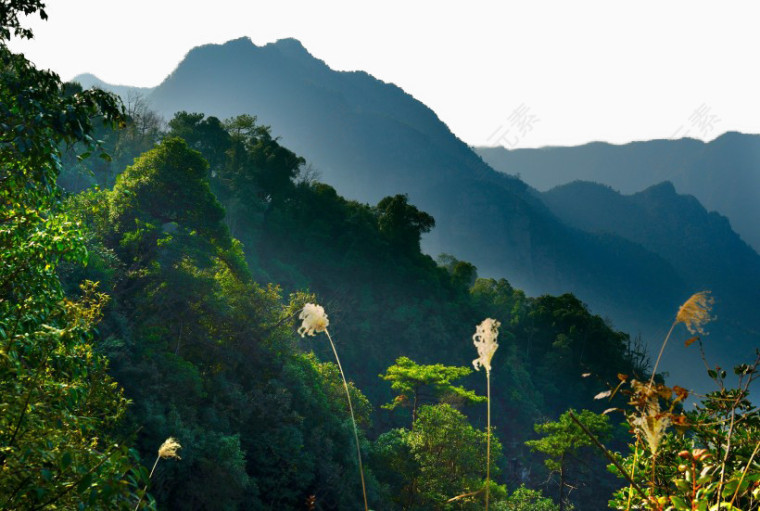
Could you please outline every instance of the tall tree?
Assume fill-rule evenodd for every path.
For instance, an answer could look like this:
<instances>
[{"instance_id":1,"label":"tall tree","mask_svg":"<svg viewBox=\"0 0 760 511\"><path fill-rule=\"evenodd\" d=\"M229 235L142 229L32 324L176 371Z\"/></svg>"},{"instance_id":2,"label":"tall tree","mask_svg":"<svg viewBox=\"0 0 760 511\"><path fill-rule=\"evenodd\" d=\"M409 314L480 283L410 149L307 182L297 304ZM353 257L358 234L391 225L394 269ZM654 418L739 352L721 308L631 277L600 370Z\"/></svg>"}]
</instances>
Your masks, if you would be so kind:
<instances>
[{"instance_id":1,"label":"tall tree","mask_svg":"<svg viewBox=\"0 0 760 511\"><path fill-rule=\"evenodd\" d=\"M424 400L430 401L451 399L467 403L484 402L485 398L474 393L475 392L453 384L452 382L473 373L471 369L467 367L446 366L442 364L420 365L408 358L403 356L396 359L396 363L388 368L385 374L381 374L380 378L391 382L391 389L398 394L392 402L382 406L390 411L399 406L411 408L412 422L412 428L417 421L417 410Z\"/></svg>"},{"instance_id":2,"label":"tall tree","mask_svg":"<svg viewBox=\"0 0 760 511\"><path fill-rule=\"evenodd\" d=\"M423 405L412 430L402 429L392 430L380 436L375 445L374 458L379 474L392 484L387 499L403 509L420 510L473 510L482 509L483 489L482 469L486 461L485 450L486 434L474 428L463 414L447 404ZM505 496L505 488L494 485L495 497ZM494 451L501 453L501 444L494 438ZM496 473L496 461L492 460L493 472Z\"/></svg>"},{"instance_id":3,"label":"tall tree","mask_svg":"<svg viewBox=\"0 0 760 511\"><path fill-rule=\"evenodd\" d=\"M376 209L380 231L394 245L411 250L419 251L421 235L431 230L435 225L434 217L409 204L407 195L396 195L391 197L386 197L377 204Z\"/></svg>"},{"instance_id":4,"label":"tall tree","mask_svg":"<svg viewBox=\"0 0 760 511\"><path fill-rule=\"evenodd\" d=\"M534 425L536 432L544 436L540 439L527 441L526 446L547 456L545 463L547 468L551 471L559 474L559 501L560 511L567 509L566 488L570 487L568 472L569 463L575 459L581 449L592 445L592 441L582 429L571 418L571 412L566 412L555 422L549 422ZM577 418L587 429L599 438L603 438L611 431L607 415L600 415L584 409Z\"/></svg>"},{"instance_id":5,"label":"tall tree","mask_svg":"<svg viewBox=\"0 0 760 511\"><path fill-rule=\"evenodd\" d=\"M231 137L221 121L217 118L212 116L206 117L201 113L190 113L182 111L176 113L173 119L168 122L169 137L178 137L184 139L190 147L202 153L207 161L212 172L217 172L224 168L227 150L231 148Z\"/></svg>"},{"instance_id":6,"label":"tall tree","mask_svg":"<svg viewBox=\"0 0 760 511\"><path fill-rule=\"evenodd\" d=\"M19 15L37 13L45 20L44 2L29 0L11 0L0 7L0 216L0 351L0 507L17 509L68 508L118 509L134 507L136 485L125 480L125 475L138 467L122 442L110 434L115 423L124 415L127 403L117 385L108 377L106 359L94 352L91 334L107 298L91 283L82 283L80 299L66 299L56 272L61 261L85 261L86 255L80 228L62 209L56 180L61 168L61 144L93 143L94 116L112 124L123 120L122 108L114 97L102 91L84 91L68 96L57 74L38 70L21 55L12 54L5 44L11 35L30 38L31 31L21 26Z\"/></svg>"}]
</instances>

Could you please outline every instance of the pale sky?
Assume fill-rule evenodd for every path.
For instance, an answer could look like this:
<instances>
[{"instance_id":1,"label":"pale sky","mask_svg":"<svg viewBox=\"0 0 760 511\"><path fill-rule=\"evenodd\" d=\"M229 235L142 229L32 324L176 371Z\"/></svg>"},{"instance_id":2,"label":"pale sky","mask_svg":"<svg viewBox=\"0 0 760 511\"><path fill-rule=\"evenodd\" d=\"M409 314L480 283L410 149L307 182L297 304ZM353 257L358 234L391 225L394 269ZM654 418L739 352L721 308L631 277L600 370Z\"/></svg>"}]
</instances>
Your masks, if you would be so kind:
<instances>
[{"instance_id":1,"label":"pale sky","mask_svg":"<svg viewBox=\"0 0 760 511\"><path fill-rule=\"evenodd\" d=\"M372 3L359 0L328 1L158 0L48 0L48 22L33 21L35 40L10 45L41 67L55 70L64 80L89 71L108 83L141 86L158 86L192 47L247 36L258 46L289 36L300 40L310 53L337 70L365 70L381 80L394 83L433 109L455 134L470 145L505 145L509 147L580 144L594 140L622 143L637 140L690 136L708 141L729 130L760 134L760 72L757 68L757 51L760 47L760 5L752 1L710 2L692 0L586 1L496 1L388 0Z\"/></svg>"}]
</instances>

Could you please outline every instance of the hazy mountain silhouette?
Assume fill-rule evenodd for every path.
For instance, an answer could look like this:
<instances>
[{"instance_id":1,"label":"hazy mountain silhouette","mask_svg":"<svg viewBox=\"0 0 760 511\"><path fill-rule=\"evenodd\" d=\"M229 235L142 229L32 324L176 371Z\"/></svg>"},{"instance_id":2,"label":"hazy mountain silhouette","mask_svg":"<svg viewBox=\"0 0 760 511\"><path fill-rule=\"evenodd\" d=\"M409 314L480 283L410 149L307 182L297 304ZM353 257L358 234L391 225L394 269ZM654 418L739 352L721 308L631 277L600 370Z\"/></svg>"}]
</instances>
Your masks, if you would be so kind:
<instances>
[{"instance_id":1,"label":"hazy mountain silhouette","mask_svg":"<svg viewBox=\"0 0 760 511\"><path fill-rule=\"evenodd\" d=\"M442 179L452 172L484 173L492 171L463 143L456 139L432 111L393 85L384 83L363 72L334 72L323 62L311 56L297 40L285 39L259 48L244 37L221 45L208 45L193 49L171 75L148 96L152 106L168 119L178 110L202 112L224 118L245 112L257 115L259 121L271 126L284 145L307 157L319 170L327 181L348 197L373 202L389 194L412 189L436 174ZM403 171L409 167L429 169L425 175Z\"/></svg>"},{"instance_id":2,"label":"hazy mountain silhouette","mask_svg":"<svg viewBox=\"0 0 760 511\"><path fill-rule=\"evenodd\" d=\"M94 88L98 88L112 92L120 96L126 101L132 96L146 97L148 95L155 89L153 88L128 86L126 85L116 85L108 84L92 74L86 73L85 74L81 74L74 78L74 81L78 82L85 89Z\"/></svg>"},{"instance_id":3,"label":"hazy mountain silhouette","mask_svg":"<svg viewBox=\"0 0 760 511\"><path fill-rule=\"evenodd\" d=\"M514 175L518 173L525 182L541 191L576 180L591 181L606 184L624 193L634 193L666 180L672 182L678 192L693 195L709 210L717 211L728 217L735 231L760 253L760 149L760 136L729 132L708 143L692 139L668 140L657 140L618 145L597 142L575 147L551 147L535 149L476 148L477 152L495 169Z\"/></svg>"},{"instance_id":4,"label":"hazy mountain silhouette","mask_svg":"<svg viewBox=\"0 0 760 511\"><path fill-rule=\"evenodd\" d=\"M308 159L320 172L323 180L349 198L372 203L388 195L408 192L411 202L434 215L438 227L424 242L429 253L447 252L477 264L481 274L505 277L533 294L584 289L586 300L601 303L595 296L613 299L607 284L596 286L597 280L616 281L613 262L627 265L628 272L641 273L639 282L658 282L636 270L638 257L630 259L620 240L603 242L565 226L541 202L531 189L520 180L495 172L449 130L434 112L393 84L387 84L363 72L337 72L309 54L299 42L289 38L259 48L245 37L220 45L208 45L192 49L174 72L148 96L151 105L168 118L177 110L198 111L224 118L243 113L253 113L282 139L282 143ZM676 278L664 278L662 283L677 288ZM596 264L599 259L611 262L609 267Z\"/></svg>"},{"instance_id":5,"label":"hazy mountain silhouette","mask_svg":"<svg viewBox=\"0 0 760 511\"><path fill-rule=\"evenodd\" d=\"M305 157L321 174L321 179L349 198L373 204L384 196L407 192L411 203L435 216L436 227L423 241L423 248L433 255L445 252L476 264L481 276L504 277L530 294L574 292L596 312L609 316L615 325L634 334L642 331L657 342L668 327L677 306L697 289L667 258L638 241L615 232L589 232L585 227L568 225L544 204L542 196L521 180L493 170L463 142L456 138L434 112L396 86L376 79L364 72L337 72L309 54L298 41L287 39L258 48L248 39L238 39L222 45L207 45L191 50L173 73L147 96L150 106L169 119L177 111L201 112L223 118L245 113L257 115L260 122L271 126L281 143Z\"/></svg>"},{"instance_id":6,"label":"hazy mountain silhouette","mask_svg":"<svg viewBox=\"0 0 760 511\"><path fill-rule=\"evenodd\" d=\"M708 212L694 196L678 195L672 183L664 182L632 195L623 195L608 186L595 183L577 181L551 189L541 194L547 206L570 225L586 231L613 234L640 245L667 261L694 290L712 290L716 298L715 313L720 320L710 327L714 334L711 339L719 339L719 345L706 339L705 348L709 360L727 367L736 362L736 356L750 357L758 339L757 323L745 319L755 317L757 305L760 301L760 256L735 233L725 217L715 212ZM689 362L700 364L695 349Z\"/></svg>"}]
</instances>

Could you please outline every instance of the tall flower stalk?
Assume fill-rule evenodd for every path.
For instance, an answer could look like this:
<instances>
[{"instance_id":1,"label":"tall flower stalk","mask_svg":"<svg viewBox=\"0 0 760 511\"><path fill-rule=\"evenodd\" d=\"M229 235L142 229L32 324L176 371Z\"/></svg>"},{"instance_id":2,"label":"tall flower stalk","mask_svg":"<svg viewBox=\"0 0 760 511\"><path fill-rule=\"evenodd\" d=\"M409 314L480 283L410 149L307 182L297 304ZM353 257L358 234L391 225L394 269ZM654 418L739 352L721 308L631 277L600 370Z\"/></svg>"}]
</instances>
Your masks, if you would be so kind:
<instances>
[{"instance_id":1,"label":"tall flower stalk","mask_svg":"<svg viewBox=\"0 0 760 511\"><path fill-rule=\"evenodd\" d=\"M478 358L473 360L473 365L475 370L479 370L481 366L485 368L487 379L487 454L486 501L486 511L489 509L490 485L490 462L491 456L490 452L491 440L491 403L490 380L491 360L495 352L499 346L497 341L500 322L489 317L479 324L473 337L473 341L478 353Z\"/></svg>"},{"instance_id":2,"label":"tall flower stalk","mask_svg":"<svg viewBox=\"0 0 760 511\"><path fill-rule=\"evenodd\" d=\"M329 321L323 307L312 303L307 303L299 315L302 323L297 332L303 337L306 335L313 336L317 333L324 332L328 338L340 372L346 394L353 426L357 453L357 457L362 487L365 511L368 511L368 507L362 459L357 426L354 414L352 402L348 386L336 348L327 328Z\"/></svg>"},{"instance_id":3,"label":"tall flower stalk","mask_svg":"<svg viewBox=\"0 0 760 511\"><path fill-rule=\"evenodd\" d=\"M704 334L703 326L712 319L710 313L714 300L709 295L711 291L703 291L694 294L680 307L659 351L648 385L644 386L635 381L631 383L635 386L634 391L640 414L632 420L632 424L637 432L638 438L643 438L646 442L652 455L652 471L651 490L653 495L655 488L655 469L659 444L667 428L670 424L670 413L661 413L659 405L660 390L657 385L653 387L655 375L666 345L677 323L683 323L692 335Z\"/></svg>"},{"instance_id":4,"label":"tall flower stalk","mask_svg":"<svg viewBox=\"0 0 760 511\"><path fill-rule=\"evenodd\" d=\"M149 475L149 480L151 479L154 472L160 459L167 459L172 458L177 459L181 459L176 451L182 447L177 440L172 437L168 437L161 445L158 450L156 459ZM148 486L146 485L143 490L143 492L134 510L137 511Z\"/></svg>"},{"instance_id":5,"label":"tall flower stalk","mask_svg":"<svg viewBox=\"0 0 760 511\"><path fill-rule=\"evenodd\" d=\"M684 323L687 328L692 335L700 334L704 334L703 326L708 322L713 319L710 314L714 300L710 295L710 291L703 291L694 294L680 307L675 319L669 330L661 347L652 372L650 380L650 387L654 380L655 375L666 345L675 327L679 323Z\"/></svg>"}]
</instances>

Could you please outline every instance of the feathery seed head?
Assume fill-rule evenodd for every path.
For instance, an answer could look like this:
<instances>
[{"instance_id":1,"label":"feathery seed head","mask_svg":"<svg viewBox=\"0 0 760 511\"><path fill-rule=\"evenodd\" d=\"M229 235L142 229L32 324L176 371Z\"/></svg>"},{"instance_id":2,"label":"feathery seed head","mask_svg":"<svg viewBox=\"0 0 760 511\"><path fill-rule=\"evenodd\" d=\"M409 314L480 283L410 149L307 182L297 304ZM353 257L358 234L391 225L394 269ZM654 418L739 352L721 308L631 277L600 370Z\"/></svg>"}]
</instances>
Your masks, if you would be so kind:
<instances>
[{"instance_id":1,"label":"feathery seed head","mask_svg":"<svg viewBox=\"0 0 760 511\"><path fill-rule=\"evenodd\" d=\"M491 318L487 318L476 327L476 332L473 336L473 342L478 352L479 357L473 361L474 370L478 370L481 366L485 368L487 373L490 373L491 367L491 360L495 352L499 346L497 342L499 331L500 322Z\"/></svg>"},{"instance_id":2,"label":"feathery seed head","mask_svg":"<svg viewBox=\"0 0 760 511\"><path fill-rule=\"evenodd\" d=\"M179 455L177 454L177 450L182 447L177 440L172 437L169 437L163 442L158 451L158 456L163 459L172 458L181 459Z\"/></svg>"},{"instance_id":3,"label":"feathery seed head","mask_svg":"<svg viewBox=\"0 0 760 511\"><path fill-rule=\"evenodd\" d=\"M647 413L633 419L632 424L636 429L643 436L647 443L652 454L656 455L661 441L667 428L670 424L670 418L668 413Z\"/></svg>"},{"instance_id":4,"label":"feathery seed head","mask_svg":"<svg viewBox=\"0 0 760 511\"><path fill-rule=\"evenodd\" d=\"M303 337L308 334L308 335L313 336L317 333L325 331L329 323L329 321L323 307L312 303L306 303L298 318L302 320L302 325L298 328L298 333Z\"/></svg>"},{"instance_id":5,"label":"feathery seed head","mask_svg":"<svg viewBox=\"0 0 760 511\"><path fill-rule=\"evenodd\" d=\"M638 434L642 436L647 443L652 454L656 455L661 441L665 434L667 427L671 425L671 414L667 411L661 411L660 398L669 400L672 395L672 389L662 384L647 384L633 379L631 383L633 394L630 404L634 405L636 409L635 416L628 420Z\"/></svg>"},{"instance_id":6,"label":"feathery seed head","mask_svg":"<svg viewBox=\"0 0 760 511\"><path fill-rule=\"evenodd\" d=\"M713 319L710 315L714 299L709 296L710 291L703 291L694 294L680 307L676 317L676 321L684 323L688 330L693 334L699 333L704 334L703 326L708 322Z\"/></svg>"}]
</instances>

